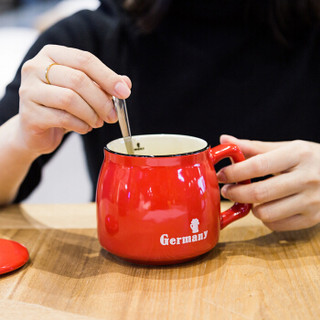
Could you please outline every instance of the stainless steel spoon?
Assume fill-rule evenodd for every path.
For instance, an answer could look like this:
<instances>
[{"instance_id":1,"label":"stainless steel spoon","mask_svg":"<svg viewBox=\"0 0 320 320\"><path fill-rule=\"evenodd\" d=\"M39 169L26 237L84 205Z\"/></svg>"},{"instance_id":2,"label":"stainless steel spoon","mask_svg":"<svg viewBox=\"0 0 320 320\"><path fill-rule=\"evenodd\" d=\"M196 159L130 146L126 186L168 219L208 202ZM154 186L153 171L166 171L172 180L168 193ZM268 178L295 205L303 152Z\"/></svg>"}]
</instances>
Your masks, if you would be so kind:
<instances>
[{"instance_id":1,"label":"stainless steel spoon","mask_svg":"<svg viewBox=\"0 0 320 320\"><path fill-rule=\"evenodd\" d=\"M125 143L126 149L128 154L134 154L134 150L133 146L131 133L128 116L126 104L125 100L116 98L117 97L112 97L115 108L118 116L120 128Z\"/></svg>"}]
</instances>

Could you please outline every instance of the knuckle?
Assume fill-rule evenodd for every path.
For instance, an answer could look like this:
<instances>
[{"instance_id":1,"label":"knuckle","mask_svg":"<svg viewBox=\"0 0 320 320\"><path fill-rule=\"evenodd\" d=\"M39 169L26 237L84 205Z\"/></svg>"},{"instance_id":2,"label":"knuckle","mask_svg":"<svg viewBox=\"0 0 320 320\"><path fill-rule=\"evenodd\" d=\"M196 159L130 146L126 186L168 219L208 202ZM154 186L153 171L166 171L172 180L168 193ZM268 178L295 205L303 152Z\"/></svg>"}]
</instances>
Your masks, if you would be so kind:
<instances>
[{"instance_id":1,"label":"knuckle","mask_svg":"<svg viewBox=\"0 0 320 320\"><path fill-rule=\"evenodd\" d=\"M313 192L306 192L304 198L303 196L302 205L305 208L310 208L308 209L312 212L320 210L320 200L318 195L318 191L317 193Z\"/></svg>"},{"instance_id":2,"label":"knuckle","mask_svg":"<svg viewBox=\"0 0 320 320\"><path fill-rule=\"evenodd\" d=\"M22 76L27 75L25 74L29 74L34 71L35 65L34 61L35 60L31 59L27 61L22 65L21 72Z\"/></svg>"},{"instance_id":3,"label":"knuckle","mask_svg":"<svg viewBox=\"0 0 320 320\"><path fill-rule=\"evenodd\" d=\"M87 78L86 78L85 74L79 71L75 71L70 74L70 78L71 86L74 88L78 88L84 86L85 82Z\"/></svg>"},{"instance_id":4,"label":"knuckle","mask_svg":"<svg viewBox=\"0 0 320 320\"><path fill-rule=\"evenodd\" d=\"M263 183L255 186L254 187L251 192L252 192L252 198L254 203L261 203L266 199L268 198L268 194L269 194L268 190L264 185Z\"/></svg>"},{"instance_id":5,"label":"knuckle","mask_svg":"<svg viewBox=\"0 0 320 320\"><path fill-rule=\"evenodd\" d=\"M43 46L39 53L42 54L46 54L51 51L51 50L53 46L52 44L47 44Z\"/></svg>"},{"instance_id":6,"label":"knuckle","mask_svg":"<svg viewBox=\"0 0 320 320\"><path fill-rule=\"evenodd\" d=\"M272 216L269 208L268 207L268 206L259 205L259 206L254 207L252 211L255 216L264 222L272 222Z\"/></svg>"},{"instance_id":7,"label":"knuckle","mask_svg":"<svg viewBox=\"0 0 320 320\"><path fill-rule=\"evenodd\" d=\"M254 172L260 173L260 172L264 174L269 172L270 165L268 160L260 155L258 155L255 157L255 161L252 163L252 167L251 167Z\"/></svg>"},{"instance_id":8,"label":"knuckle","mask_svg":"<svg viewBox=\"0 0 320 320\"><path fill-rule=\"evenodd\" d=\"M34 102L34 99L33 99L37 91L36 87L31 86L28 84L22 83L18 90L18 92L20 100L19 112L20 112L21 106L25 104L29 104L29 102Z\"/></svg>"},{"instance_id":9,"label":"knuckle","mask_svg":"<svg viewBox=\"0 0 320 320\"><path fill-rule=\"evenodd\" d=\"M81 51L77 56L78 63L85 66L90 65L94 60L94 55L87 51Z\"/></svg>"},{"instance_id":10,"label":"knuckle","mask_svg":"<svg viewBox=\"0 0 320 320\"><path fill-rule=\"evenodd\" d=\"M65 90L63 94L60 95L59 100L59 105L60 105L62 109L69 110L71 106L72 106L75 99L75 93L71 90Z\"/></svg>"},{"instance_id":11,"label":"knuckle","mask_svg":"<svg viewBox=\"0 0 320 320\"><path fill-rule=\"evenodd\" d=\"M301 171L299 175L299 180L301 185L304 190L309 189L315 189L320 190L320 172L318 171L312 170L312 168L308 168L308 169Z\"/></svg>"},{"instance_id":12,"label":"knuckle","mask_svg":"<svg viewBox=\"0 0 320 320\"><path fill-rule=\"evenodd\" d=\"M70 123L72 119L72 116L67 112L60 112L58 118L58 120L62 127L69 127Z\"/></svg>"},{"instance_id":13,"label":"knuckle","mask_svg":"<svg viewBox=\"0 0 320 320\"><path fill-rule=\"evenodd\" d=\"M297 151L299 155L300 159L304 159L307 157L309 157L313 155L314 149L311 144L305 141L299 140L295 140L291 142L291 143L293 147L293 150Z\"/></svg>"},{"instance_id":14,"label":"knuckle","mask_svg":"<svg viewBox=\"0 0 320 320\"><path fill-rule=\"evenodd\" d=\"M116 123L118 121L118 117L115 111L113 110L112 110L107 114L106 118L106 122L111 123Z\"/></svg>"}]
</instances>

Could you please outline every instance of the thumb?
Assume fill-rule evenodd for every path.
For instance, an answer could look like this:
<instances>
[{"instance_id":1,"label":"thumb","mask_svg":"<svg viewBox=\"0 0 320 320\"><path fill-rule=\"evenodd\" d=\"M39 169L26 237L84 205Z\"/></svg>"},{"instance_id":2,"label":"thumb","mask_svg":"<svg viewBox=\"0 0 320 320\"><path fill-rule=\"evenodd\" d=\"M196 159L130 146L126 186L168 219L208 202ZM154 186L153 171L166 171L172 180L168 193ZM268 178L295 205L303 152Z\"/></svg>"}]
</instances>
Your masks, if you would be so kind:
<instances>
[{"instance_id":1,"label":"thumb","mask_svg":"<svg viewBox=\"0 0 320 320\"><path fill-rule=\"evenodd\" d=\"M220 136L220 143L222 144L226 144L230 143L238 145L245 157L247 158L276 149L288 143L286 142L266 142L253 140L243 139L239 139L230 135L224 134Z\"/></svg>"}]
</instances>

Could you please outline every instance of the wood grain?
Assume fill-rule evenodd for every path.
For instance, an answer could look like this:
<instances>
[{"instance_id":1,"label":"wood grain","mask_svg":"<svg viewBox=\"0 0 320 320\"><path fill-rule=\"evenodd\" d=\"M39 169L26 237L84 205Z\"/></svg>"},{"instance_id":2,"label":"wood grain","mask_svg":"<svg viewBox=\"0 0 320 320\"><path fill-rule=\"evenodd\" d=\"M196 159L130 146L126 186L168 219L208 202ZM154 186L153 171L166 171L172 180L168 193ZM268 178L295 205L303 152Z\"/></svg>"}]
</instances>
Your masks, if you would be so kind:
<instances>
[{"instance_id":1,"label":"wood grain","mask_svg":"<svg viewBox=\"0 0 320 320\"><path fill-rule=\"evenodd\" d=\"M222 231L218 245L209 253L191 262L179 265L158 267L146 267L130 264L102 250L97 240L95 225L95 204L83 204L79 205L29 205L13 206L0 210L0 237L16 240L26 245L30 254L30 262L18 271L0 277L0 319L30 319L21 315L25 309L31 319L139 319L291 319L320 319L320 226L301 231L277 233L270 231L251 215L232 224Z\"/></svg>"}]
</instances>

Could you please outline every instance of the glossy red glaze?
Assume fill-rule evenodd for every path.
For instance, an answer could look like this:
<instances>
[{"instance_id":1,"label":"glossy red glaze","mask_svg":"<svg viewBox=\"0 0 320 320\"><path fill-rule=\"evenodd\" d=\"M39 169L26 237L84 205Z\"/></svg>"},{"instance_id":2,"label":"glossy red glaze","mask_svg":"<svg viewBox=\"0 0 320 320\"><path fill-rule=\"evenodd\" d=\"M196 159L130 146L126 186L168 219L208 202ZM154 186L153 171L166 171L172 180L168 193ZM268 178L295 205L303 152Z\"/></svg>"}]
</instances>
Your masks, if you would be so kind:
<instances>
[{"instance_id":1,"label":"glossy red glaze","mask_svg":"<svg viewBox=\"0 0 320 320\"><path fill-rule=\"evenodd\" d=\"M220 161L225 158L230 158L234 162L240 162L246 159L245 158L240 149L237 145L229 144L224 144L214 147L209 151L214 164L218 163ZM220 228L222 229L230 223L243 217L248 214L251 209L252 205L250 204L235 203L231 208L225 211L220 214ZM250 179L241 182L241 184L246 184L251 183Z\"/></svg>"},{"instance_id":2,"label":"glossy red glaze","mask_svg":"<svg viewBox=\"0 0 320 320\"><path fill-rule=\"evenodd\" d=\"M0 274L8 273L21 267L28 261L29 257L29 255L27 249L22 245L17 242L10 240L4 239L0 239Z\"/></svg>"},{"instance_id":3,"label":"glossy red glaze","mask_svg":"<svg viewBox=\"0 0 320 320\"><path fill-rule=\"evenodd\" d=\"M214 165L223 158L230 157L235 161L242 161L244 158L239 148L233 145L225 145L185 155L163 157L147 157L118 154L105 150L105 157L100 174L97 189L97 211L98 237L102 246L111 253L134 262L146 264L170 264L186 261L205 253L212 249L218 241L220 229L235 220L247 214L250 210L250 205L235 204L232 208L220 215L220 192L215 172Z\"/></svg>"}]
</instances>

